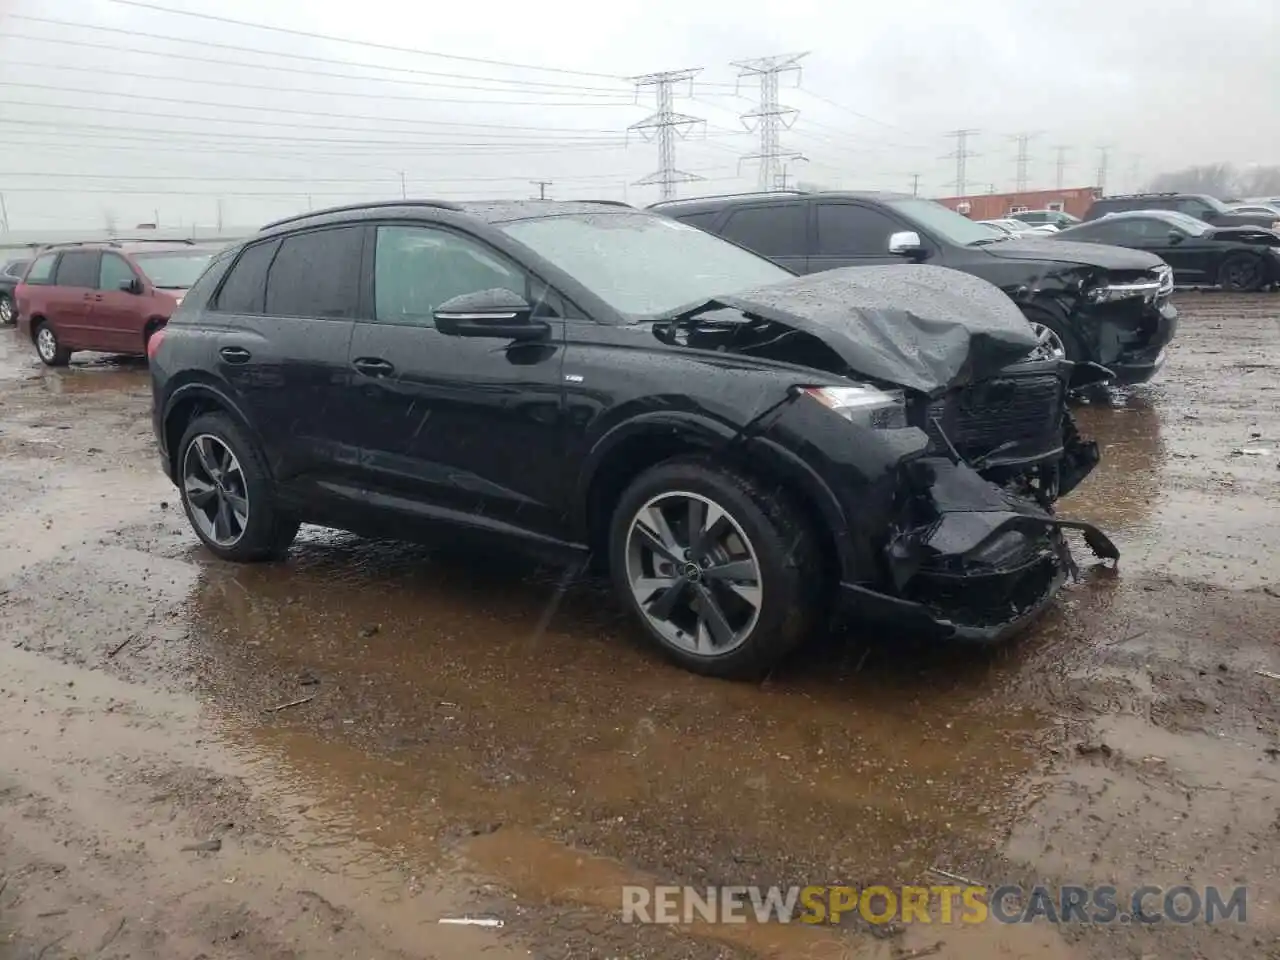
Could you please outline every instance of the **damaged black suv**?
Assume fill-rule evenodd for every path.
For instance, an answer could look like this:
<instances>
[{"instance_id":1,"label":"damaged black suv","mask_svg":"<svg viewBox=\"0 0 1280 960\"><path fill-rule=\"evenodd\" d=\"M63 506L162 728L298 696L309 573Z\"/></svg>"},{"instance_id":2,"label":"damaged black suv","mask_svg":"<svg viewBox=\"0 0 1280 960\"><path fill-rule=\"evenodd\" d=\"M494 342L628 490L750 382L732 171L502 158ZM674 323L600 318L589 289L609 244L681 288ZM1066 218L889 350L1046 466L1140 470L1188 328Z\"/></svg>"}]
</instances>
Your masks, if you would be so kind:
<instances>
[{"instance_id":1,"label":"damaged black suv","mask_svg":"<svg viewBox=\"0 0 1280 960\"><path fill-rule=\"evenodd\" d=\"M1076 367L1060 358L1022 363L1036 341L1013 303L985 281L930 266L838 270L800 279L746 250L664 217L611 203L461 203L400 201L317 212L271 225L215 260L150 346L155 426L162 461L197 535L216 556L239 562L279 557L306 521L373 535L416 539L465 532L607 567L623 600L665 652L690 669L723 676L753 675L777 662L839 599L847 609L936 639L1000 640L1036 617L1074 568L1063 529L1081 527L1093 552L1114 558L1116 549L1093 527L1056 518L1052 504L1095 467L1098 448L1078 438L1063 401Z\"/></svg>"}]
</instances>

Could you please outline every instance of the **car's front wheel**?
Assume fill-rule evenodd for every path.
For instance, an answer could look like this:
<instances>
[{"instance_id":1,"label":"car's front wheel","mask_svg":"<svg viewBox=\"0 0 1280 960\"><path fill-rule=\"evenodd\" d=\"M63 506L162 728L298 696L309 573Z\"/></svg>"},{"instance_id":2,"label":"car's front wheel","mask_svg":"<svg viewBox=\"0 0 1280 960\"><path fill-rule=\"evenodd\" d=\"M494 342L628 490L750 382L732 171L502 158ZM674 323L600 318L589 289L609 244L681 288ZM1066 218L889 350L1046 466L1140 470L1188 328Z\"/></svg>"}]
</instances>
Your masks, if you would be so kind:
<instances>
[{"instance_id":1,"label":"car's front wheel","mask_svg":"<svg viewBox=\"0 0 1280 960\"><path fill-rule=\"evenodd\" d=\"M6 326L14 324L16 317L16 310L13 299L8 293L0 293L0 325Z\"/></svg>"},{"instance_id":2,"label":"car's front wheel","mask_svg":"<svg viewBox=\"0 0 1280 960\"><path fill-rule=\"evenodd\" d=\"M1073 362L1079 362L1086 359L1075 335L1061 316L1045 308L1035 305L1023 305L1022 311L1039 343L1029 358L1038 360L1053 359L1063 359Z\"/></svg>"},{"instance_id":3,"label":"car's front wheel","mask_svg":"<svg viewBox=\"0 0 1280 960\"><path fill-rule=\"evenodd\" d=\"M1246 253L1237 253L1226 258L1220 266L1218 281L1220 286L1224 291L1235 292L1253 292L1262 288L1266 282L1266 270L1260 257Z\"/></svg>"},{"instance_id":4,"label":"car's front wheel","mask_svg":"<svg viewBox=\"0 0 1280 960\"><path fill-rule=\"evenodd\" d=\"M67 365L70 359L71 351L61 345L55 332L49 322L41 322L35 329L34 340L37 353L42 362L49 366L58 367Z\"/></svg>"},{"instance_id":5,"label":"car's front wheel","mask_svg":"<svg viewBox=\"0 0 1280 960\"><path fill-rule=\"evenodd\" d=\"M615 586L624 603L636 612L647 631L669 657L694 672L724 677L753 677L767 671L804 638L820 609L825 585L813 535L804 517L782 495L764 493L752 478L706 460L677 460L661 464L641 474L623 494L615 510L610 533L610 567Z\"/></svg>"},{"instance_id":6,"label":"car's front wheel","mask_svg":"<svg viewBox=\"0 0 1280 960\"><path fill-rule=\"evenodd\" d=\"M193 528L206 547L221 559L245 562L280 558L295 538L300 524L280 512L276 505L272 479L256 447L230 417L220 412L198 416L187 428L178 447L177 475L183 507Z\"/></svg>"}]
</instances>

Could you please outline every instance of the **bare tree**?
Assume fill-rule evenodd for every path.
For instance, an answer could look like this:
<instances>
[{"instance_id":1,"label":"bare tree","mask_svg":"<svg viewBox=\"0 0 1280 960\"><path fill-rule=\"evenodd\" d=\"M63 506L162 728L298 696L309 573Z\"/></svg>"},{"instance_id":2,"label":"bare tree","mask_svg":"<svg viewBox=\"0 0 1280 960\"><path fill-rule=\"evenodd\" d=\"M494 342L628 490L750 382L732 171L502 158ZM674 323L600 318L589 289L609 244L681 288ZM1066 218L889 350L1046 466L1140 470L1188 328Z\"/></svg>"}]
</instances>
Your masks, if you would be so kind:
<instances>
[{"instance_id":1,"label":"bare tree","mask_svg":"<svg viewBox=\"0 0 1280 960\"><path fill-rule=\"evenodd\" d=\"M1158 192L1177 192L1209 194L1220 199L1255 196L1280 196L1280 166L1257 166L1241 171L1227 162L1191 167L1158 175L1149 182L1148 189Z\"/></svg>"}]
</instances>

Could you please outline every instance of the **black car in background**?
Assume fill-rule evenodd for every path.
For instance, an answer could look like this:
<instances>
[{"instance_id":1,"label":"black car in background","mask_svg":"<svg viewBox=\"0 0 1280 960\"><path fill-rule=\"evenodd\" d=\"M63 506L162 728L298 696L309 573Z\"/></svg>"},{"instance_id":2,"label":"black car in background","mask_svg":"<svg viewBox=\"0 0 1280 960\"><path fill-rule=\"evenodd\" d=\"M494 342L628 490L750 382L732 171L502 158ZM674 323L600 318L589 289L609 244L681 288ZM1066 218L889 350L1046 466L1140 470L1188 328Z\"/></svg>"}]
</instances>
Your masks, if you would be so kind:
<instances>
[{"instance_id":1,"label":"black car in background","mask_svg":"<svg viewBox=\"0 0 1280 960\"><path fill-rule=\"evenodd\" d=\"M1153 210L1148 212L1116 213L1061 232L1052 239L1073 242L1077 241L1127 247L1152 253L1165 261L1174 271L1175 282L1186 285L1219 285L1225 290L1240 292L1254 291L1280 282L1280 235L1276 231L1252 226L1216 227L1180 213Z\"/></svg>"},{"instance_id":2,"label":"black car in background","mask_svg":"<svg viewBox=\"0 0 1280 960\"><path fill-rule=\"evenodd\" d=\"M1077 526L1100 557L1116 550L1096 529L1056 518L1052 504L1094 468L1098 447L1079 438L1064 404L1073 365L1053 358L1004 372L1037 344L1009 299L983 281L928 266L836 271L799 279L757 255L678 222L621 205L545 201L473 203L399 201L318 212L279 222L216 258L149 346L159 457L199 538L219 558L265 560L286 550L303 521L400 539L474 534L580 562L592 556L610 571L619 595L665 652L692 670L721 675L754 674L776 662L839 599L852 611L934 639L998 640L1018 631L1043 609L1074 566L1062 529Z\"/></svg>"},{"instance_id":3,"label":"black car in background","mask_svg":"<svg viewBox=\"0 0 1280 960\"><path fill-rule=\"evenodd\" d=\"M1176 311L1168 300L1173 288L1172 271L1155 256L1125 249L1060 242L1052 238L1004 237L934 201L893 193L784 191L664 202L649 208L754 250L795 272L805 274L842 267L917 262L948 267L977 276L1001 288L1021 309L1041 341L1041 354L1097 363L1111 370L1118 384L1146 382L1163 366L1165 348L1176 330Z\"/></svg>"},{"instance_id":4,"label":"black car in background","mask_svg":"<svg viewBox=\"0 0 1280 960\"><path fill-rule=\"evenodd\" d=\"M31 261L27 258L4 261L0 261L0 325L12 325L16 322L17 316L15 291Z\"/></svg>"},{"instance_id":5,"label":"black car in background","mask_svg":"<svg viewBox=\"0 0 1280 960\"><path fill-rule=\"evenodd\" d=\"M1166 210L1180 213L1216 226L1258 226L1275 229L1280 227L1280 220L1269 214L1247 214L1234 212L1226 204L1214 197L1203 194L1171 193L1147 193L1141 194L1108 196L1095 200L1084 217L1084 221L1092 221L1110 214L1126 212Z\"/></svg>"}]
</instances>

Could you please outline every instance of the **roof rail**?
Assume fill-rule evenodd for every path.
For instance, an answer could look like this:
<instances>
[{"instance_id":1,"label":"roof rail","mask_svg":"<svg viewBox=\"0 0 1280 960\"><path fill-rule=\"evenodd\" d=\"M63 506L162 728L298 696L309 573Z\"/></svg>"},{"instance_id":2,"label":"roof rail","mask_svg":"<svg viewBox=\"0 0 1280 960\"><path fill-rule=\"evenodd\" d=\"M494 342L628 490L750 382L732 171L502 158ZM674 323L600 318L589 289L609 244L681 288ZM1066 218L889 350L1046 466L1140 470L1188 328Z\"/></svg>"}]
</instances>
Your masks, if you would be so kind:
<instances>
[{"instance_id":1,"label":"roof rail","mask_svg":"<svg viewBox=\"0 0 1280 960\"><path fill-rule=\"evenodd\" d=\"M807 195L806 191L790 189L762 191L755 191L685 198L662 201L650 205L650 209L678 204L694 203L707 201L748 197L790 196Z\"/></svg>"},{"instance_id":2,"label":"roof rail","mask_svg":"<svg viewBox=\"0 0 1280 960\"><path fill-rule=\"evenodd\" d=\"M259 230L264 230L290 223L335 213L376 208L422 206L457 211L464 209L457 204L441 200L416 200L402 199L396 200L378 201L344 205L320 209L284 218L266 224Z\"/></svg>"},{"instance_id":3,"label":"roof rail","mask_svg":"<svg viewBox=\"0 0 1280 960\"><path fill-rule=\"evenodd\" d=\"M125 243L161 243L194 245L196 241L192 238L170 238L148 237L112 237L107 242L114 245Z\"/></svg>"},{"instance_id":4,"label":"roof rail","mask_svg":"<svg viewBox=\"0 0 1280 960\"><path fill-rule=\"evenodd\" d=\"M609 199L592 199L594 200L578 201L580 202L623 207L629 209L635 209L634 206L624 201Z\"/></svg>"}]
</instances>

